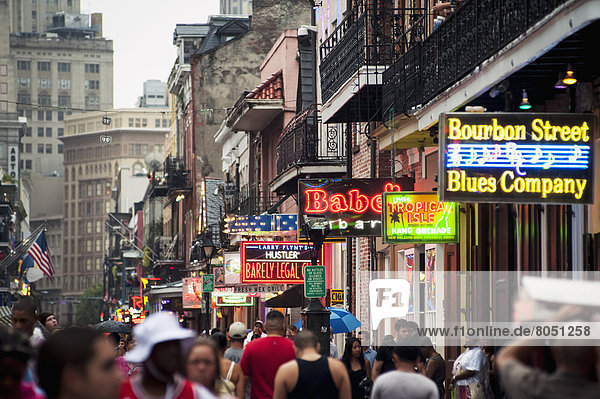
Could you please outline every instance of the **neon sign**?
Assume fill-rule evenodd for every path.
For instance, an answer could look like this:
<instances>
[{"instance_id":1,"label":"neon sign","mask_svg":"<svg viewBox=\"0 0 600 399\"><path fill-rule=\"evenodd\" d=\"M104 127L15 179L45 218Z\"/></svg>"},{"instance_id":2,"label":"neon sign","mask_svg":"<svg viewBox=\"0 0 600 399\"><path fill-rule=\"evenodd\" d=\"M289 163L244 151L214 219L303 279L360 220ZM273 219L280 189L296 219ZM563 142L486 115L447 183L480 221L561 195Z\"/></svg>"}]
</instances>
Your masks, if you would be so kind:
<instances>
[{"instance_id":1,"label":"neon sign","mask_svg":"<svg viewBox=\"0 0 600 399\"><path fill-rule=\"evenodd\" d=\"M303 215L325 217L328 222L331 231L328 236L329 241L345 237L374 236L381 236L382 192L392 192L412 189L414 184L413 180L406 178L400 178L393 182L388 179L341 179L303 180L299 181L299 220L303 220Z\"/></svg>"},{"instance_id":2,"label":"neon sign","mask_svg":"<svg viewBox=\"0 0 600 399\"><path fill-rule=\"evenodd\" d=\"M384 210L382 214L383 230L383 242L388 243L445 243L458 241L458 210L457 203L445 202L439 202L437 193L397 192L395 193L383 193L383 206Z\"/></svg>"},{"instance_id":3,"label":"neon sign","mask_svg":"<svg viewBox=\"0 0 600 399\"><path fill-rule=\"evenodd\" d=\"M311 264L311 258L312 246L310 245L288 242L259 242L247 241L241 243L241 279L242 283L258 283L303 284L304 280L304 268Z\"/></svg>"},{"instance_id":4,"label":"neon sign","mask_svg":"<svg viewBox=\"0 0 600 399\"><path fill-rule=\"evenodd\" d=\"M594 114L510 113L453 113L443 115L440 122L444 133L440 135L440 199L447 201L533 203L593 203L593 138Z\"/></svg>"}]
</instances>

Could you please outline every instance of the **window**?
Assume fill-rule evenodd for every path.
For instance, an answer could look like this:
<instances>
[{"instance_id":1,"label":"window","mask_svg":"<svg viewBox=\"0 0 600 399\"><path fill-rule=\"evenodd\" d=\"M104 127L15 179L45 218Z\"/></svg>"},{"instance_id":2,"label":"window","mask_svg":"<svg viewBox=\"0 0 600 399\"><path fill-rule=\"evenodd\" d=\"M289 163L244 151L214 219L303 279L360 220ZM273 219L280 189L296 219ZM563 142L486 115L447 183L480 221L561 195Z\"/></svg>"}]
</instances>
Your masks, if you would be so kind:
<instances>
[{"instance_id":1,"label":"window","mask_svg":"<svg viewBox=\"0 0 600 399\"><path fill-rule=\"evenodd\" d=\"M17 61L17 69L20 70L30 70L31 68L31 61Z\"/></svg>"},{"instance_id":2,"label":"window","mask_svg":"<svg viewBox=\"0 0 600 399\"><path fill-rule=\"evenodd\" d=\"M52 121L52 111L46 111L46 121Z\"/></svg>"},{"instance_id":3,"label":"window","mask_svg":"<svg viewBox=\"0 0 600 399\"><path fill-rule=\"evenodd\" d=\"M0 94L7 94L8 88L8 84L6 83L0 83Z\"/></svg>"},{"instance_id":4,"label":"window","mask_svg":"<svg viewBox=\"0 0 600 399\"><path fill-rule=\"evenodd\" d=\"M87 252L91 252L92 250L92 241L93 240L90 239L86 240L86 250ZM89 265L91 261L90 259L87 259L86 263L87 263L89 267ZM88 269L89 271L89 268Z\"/></svg>"},{"instance_id":5,"label":"window","mask_svg":"<svg viewBox=\"0 0 600 399\"><path fill-rule=\"evenodd\" d=\"M99 64L85 64L85 72L88 73L99 73Z\"/></svg>"},{"instance_id":6,"label":"window","mask_svg":"<svg viewBox=\"0 0 600 399\"><path fill-rule=\"evenodd\" d=\"M86 224L86 230L87 234L91 234L92 232L92 222L90 221L89 220Z\"/></svg>"},{"instance_id":7,"label":"window","mask_svg":"<svg viewBox=\"0 0 600 399\"><path fill-rule=\"evenodd\" d=\"M17 97L17 102L21 104L25 104L30 105L31 103L31 96L28 94L18 94Z\"/></svg>"},{"instance_id":8,"label":"window","mask_svg":"<svg viewBox=\"0 0 600 399\"><path fill-rule=\"evenodd\" d=\"M29 88L31 84L30 85L31 81L30 78L18 78L17 81L17 86L20 87Z\"/></svg>"},{"instance_id":9,"label":"window","mask_svg":"<svg viewBox=\"0 0 600 399\"><path fill-rule=\"evenodd\" d=\"M70 106L70 96L66 95L59 95L58 98L58 105L61 106L66 106L66 107ZM63 119L58 119L61 120Z\"/></svg>"},{"instance_id":10,"label":"window","mask_svg":"<svg viewBox=\"0 0 600 399\"><path fill-rule=\"evenodd\" d=\"M37 147L37 153L40 154L44 153L44 144L38 144Z\"/></svg>"},{"instance_id":11,"label":"window","mask_svg":"<svg viewBox=\"0 0 600 399\"><path fill-rule=\"evenodd\" d=\"M51 88L51 80L49 79L38 79L38 88L47 89Z\"/></svg>"},{"instance_id":12,"label":"window","mask_svg":"<svg viewBox=\"0 0 600 399\"><path fill-rule=\"evenodd\" d=\"M70 85L70 80L68 79L62 79L58 81L59 83L59 89L64 90L68 90L71 88Z\"/></svg>"},{"instance_id":13,"label":"window","mask_svg":"<svg viewBox=\"0 0 600 399\"><path fill-rule=\"evenodd\" d=\"M102 211L102 203L101 201L97 201L95 205L95 211L96 215L100 215Z\"/></svg>"},{"instance_id":14,"label":"window","mask_svg":"<svg viewBox=\"0 0 600 399\"><path fill-rule=\"evenodd\" d=\"M32 144L30 143L26 143L25 146L25 153L32 153Z\"/></svg>"},{"instance_id":15,"label":"window","mask_svg":"<svg viewBox=\"0 0 600 399\"><path fill-rule=\"evenodd\" d=\"M51 100L49 95L38 95L38 105L45 106L50 106L51 104Z\"/></svg>"},{"instance_id":16,"label":"window","mask_svg":"<svg viewBox=\"0 0 600 399\"><path fill-rule=\"evenodd\" d=\"M32 160L25 160L25 169L31 170L32 168Z\"/></svg>"},{"instance_id":17,"label":"window","mask_svg":"<svg viewBox=\"0 0 600 399\"><path fill-rule=\"evenodd\" d=\"M141 127L140 120L140 118L136 118L135 121L135 127Z\"/></svg>"},{"instance_id":18,"label":"window","mask_svg":"<svg viewBox=\"0 0 600 399\"><path fill-rule=\"evenodd\" d=\"M99 104L98 98L94 96L87 96L86 95L85 100L86 107L97 107Z\"/></svg>"},{"instance_id":19,"label":"window","mask_svg":"<svg viewBox=\"0 0 600 399\"><path fill-rule=\"evenodd\" d=\"M43 121L44 119L44 111L38 111L37 114L37 120L39 121Z\"/></svg>"},{"instance_id":20,"label":"window","mask_svg":"<svg viewBox=\"0 0 600 399\"><path fill-rule=\"evenodd\" d=\"M161 126L161 121L160 119L156 119L155 122L155 126L156 128L160 128Z\"/></svg>"},{"instance_id":21,"label":"window","mask_svg":"<svg viewBox=\"0 0 600 399\"><path fill-rule=\"evenodd\" d=\"M52 152L52 144L46 144L46 154L51 154Z\"/></svg>"},{"instance_id":22,"label":"window","mask_svg":"<svg viewBox=\"0 0 600 399\"><path fill-rule=\"evenodd\" d=\"M134 120L133 118L129 118L128 121L128 125L129 127L133 127L134 125Z\"/></svg>"},{"instance_id":23,"label":"window","mask_svg":"<svg viewBox=\"0 0 600 399\"><path fill-rule=\"evenodd\" d=\"M147 127L147 120L148 119L144 118L142 120L142 127Z\"/></svg>"},{"instance_id":24,"label":"window","mask_svg":"<svg viewBox=\"0 0 600 399\"><path fill-rule=\"evenodd\" d=\"M24 134L28 137L31 137L32 135L32 127L28 127L26 133Z\"/></svg>"},{"instance_id":25,"label":"window","mask_svg":"<svg viewBox=\"0 0 600 399\"><path fill-rule=\"evenodd\" d=\"M63 150L64 145L62 144L58 144L57 151L58 154L63 154L63 152L64 148Z\"/></svg>"},{"instance_id":26,"label":"window","mask_svg":"<svg viewBox=\"0 0 600 399\"><path fill-rule=\"evenodd\" d=\"M7 74L7 65L0 65L0 76L6 76Z\"/></svg>"},{"instance_id":27,"label":"window","mask_svg":"<svg viewBox=\"0 0 600 399\"><path fill-rule=\"evenodd\" d=\"M84 86L86 88L84 89L97 90L99 89L99 81L97 80L85 80Z\"/></svg>"},{"instance_id":28,"label":"window","mask_svg":"<svg viewBox=\"0 0 600 399\"><path fill-rule=\"evenodd\" d=\"M96 252L100 252L101 251L101 247L102 241L101 239L96 239L95 244L95 250Z\"/></svg>"},{"instance_id":29,"label":"window","mask_svg":"<svg viewBox=\"0 0 600 399\"><path fill-rule=\"evenodd\" d=\"M72 0L67 0L67 5L68 7L72 7Z\"/></svg>"},{"instance_id":30,"label":"window","mask_svg":"<svg viewBox=\"0 0 600 399\"><path fill-rule=\"evenodd\" d=\"M101 233L102 231L102 225L101 221L96 221L96 233Z\"/></svg>"},{"instance_id":31,"label":"window","mask_svg":"<svg viewBox=\"0 0 600 399\"><path fill-rule=\"evenodd\" d=\"M38 127L38 129L37 136L40 137L44 137L44 128L42 127Z\"/></svg>"},{"instance_id":32,"label":"window","mask_svg":"<svg viewBox=\"0 0 600 399\"><path fill-rule=\"evenodd\" d=\"M58 72L70 72L70 63L65 63L59 62L57 66Z\"/></svg>"},{"instance_id":33,"label":"window","mask_svg":"<svg viewBox=\"0 0 600 399\"><path fill-rule=\"evenodd\" d=\"M148 144L143 144L142 147L142 155L144 155L144 156L148 154Z\"/></svg>"},{"instance_id":34,"label":"window","mask_svg":"<svg viewBox=\"0 0 600 399\"><path fill-rule=\"evenodd\" d=\"M57 130L57 135L58 137L62 137L64 134L64 128L59 127Z\"/></svg>"},{"instance_id":35,"label":"window","mask_svg":"<svg viewBox=\"0 0 600 399\"><path fill-rule=\"evenodd\" d=\"M46 127L46 137L52 137L52 128L50 127Z\"/></svg>"},{"instance_id":36,"label":"window","mask_svg":"<svg viewBox=\"0 0 600 399\"><path fill-rule=\"evenodd\" d=\"M62 111L58 111L57 114L57 120L59 121L63 121L64 119L64 112Z\"/></svg>"},{"instance_id":37,"label":"window","mask_svg":"<svg viewBox=\"0 0 600 399\"><path fill-rule=\"evenodd\" d=\"M141 156L142 148L141 144L135 144L135 155L137 156Z\"/></svg>"},{"instance_id":38,"label":"window","mask_svg":"<svg viewBox=\"0 0 600 399\"><path fill-rule=\"evenodd\" d=\"M38 64L38 71L50 71L51 69L51 63L49 62L38 61L37 66Z\"/></svg>"}]
</instances>

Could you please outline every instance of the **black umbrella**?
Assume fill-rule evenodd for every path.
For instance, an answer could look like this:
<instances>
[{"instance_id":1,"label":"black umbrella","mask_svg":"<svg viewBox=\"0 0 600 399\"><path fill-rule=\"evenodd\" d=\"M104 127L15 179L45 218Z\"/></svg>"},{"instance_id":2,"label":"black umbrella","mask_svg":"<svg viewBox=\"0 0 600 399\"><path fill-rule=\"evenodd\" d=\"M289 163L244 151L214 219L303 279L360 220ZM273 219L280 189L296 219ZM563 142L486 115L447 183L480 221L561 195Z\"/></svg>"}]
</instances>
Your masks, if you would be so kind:
<instances>
[{"instance_id":1,"label":"black umbrella","mask_svg":"<svg viewBox=\"0 0 600 399\"><path fill-rule=\"evenodd\" d=\"M93 326L94 328L106 333L126 333L131 332L131 328L129 325L119 322L112 320L106 320L108 321L101 322Z\"/></svg>"}]
</instances>

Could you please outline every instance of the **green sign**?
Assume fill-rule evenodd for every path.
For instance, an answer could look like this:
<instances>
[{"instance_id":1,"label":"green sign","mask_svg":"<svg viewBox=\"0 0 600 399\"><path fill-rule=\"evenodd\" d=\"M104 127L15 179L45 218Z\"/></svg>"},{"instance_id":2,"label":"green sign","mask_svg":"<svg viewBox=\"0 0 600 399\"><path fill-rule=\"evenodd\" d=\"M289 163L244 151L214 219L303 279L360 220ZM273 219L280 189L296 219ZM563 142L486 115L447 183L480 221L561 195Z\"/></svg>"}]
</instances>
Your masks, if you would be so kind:
<instances>
[{"instance_id":1,"label":"green sign","mask_svg":"<svg viewBox=\"0 0 600 399\"><path fill-rule=\"evenodd\" d=\"M458 241L458 204L450 202L439 202L437 193L427 192L391 192L383 193L382 206L383 243L449 243Z\"/></svg>"},{"instance_id":2,"label":"green sign","mask_svg":"<svg viewBox=\"0 0 600 399\"><path fill-rule=\"evenodd\" d=\"M306 266L304 270L304 294L306 298L321 298L326 296L326 277L325 266Z\"/></svg>"},{"instance_id":3,"label":"green sign","mask_svg":"<svg viewBox=\"0 0 600 399\"><path fill-rule=\"evenodd\" d=\"M215 278L214 274L204 274L202 277L202 291L203 293L208 292L212 292L214 291L215 283Z\"/></svg>"}]
</instances>

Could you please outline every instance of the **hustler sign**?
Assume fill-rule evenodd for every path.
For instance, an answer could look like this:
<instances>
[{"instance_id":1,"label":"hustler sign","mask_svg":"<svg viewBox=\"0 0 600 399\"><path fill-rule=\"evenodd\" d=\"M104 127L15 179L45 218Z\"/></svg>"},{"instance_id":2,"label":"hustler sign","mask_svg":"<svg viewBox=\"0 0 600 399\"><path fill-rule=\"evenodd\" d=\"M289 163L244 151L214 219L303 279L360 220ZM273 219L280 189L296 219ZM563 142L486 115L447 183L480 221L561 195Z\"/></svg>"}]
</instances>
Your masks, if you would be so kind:
<instances>
[{"instance_id":1,"label":"hustler sign","mask_svg":"<svg viewBox=\"0 0 600 399\"><path fill-rule=\"evenodd\" d=\"M508 113L452 113L442 115L440 141L440 200L445 201L532 203L593 203L593 140L594 114Z\"/></svg>"},{"instance_id":2,"label":"hustler sign","mask_svg":"<svg viewBox=\"0 0 600 399\"><path fill-rule=\"evenodd\" d=\"M310 245L288 242L256 242L248 241L241 243L241 277L242 283L270 283L303 284L304 280L304 268L311 264L311 254L312 246Z\"/></svg>"},{"instance_id":3,"label":"hustler sign","mask_svg":"<svg viewBox=\"0 0 600 399\"><path fill-rule=\"evenodd\" d=\"M382 192L406 191L413 190L413 180L406 178L399 178L393 182L389 179L343 179L299 180L299 224L304 220L303 215L323 217L327 220L331 231L328 236L329 239L338 239L343 237L380 236L381 230Z\"/></svg>"}]
</instances>

